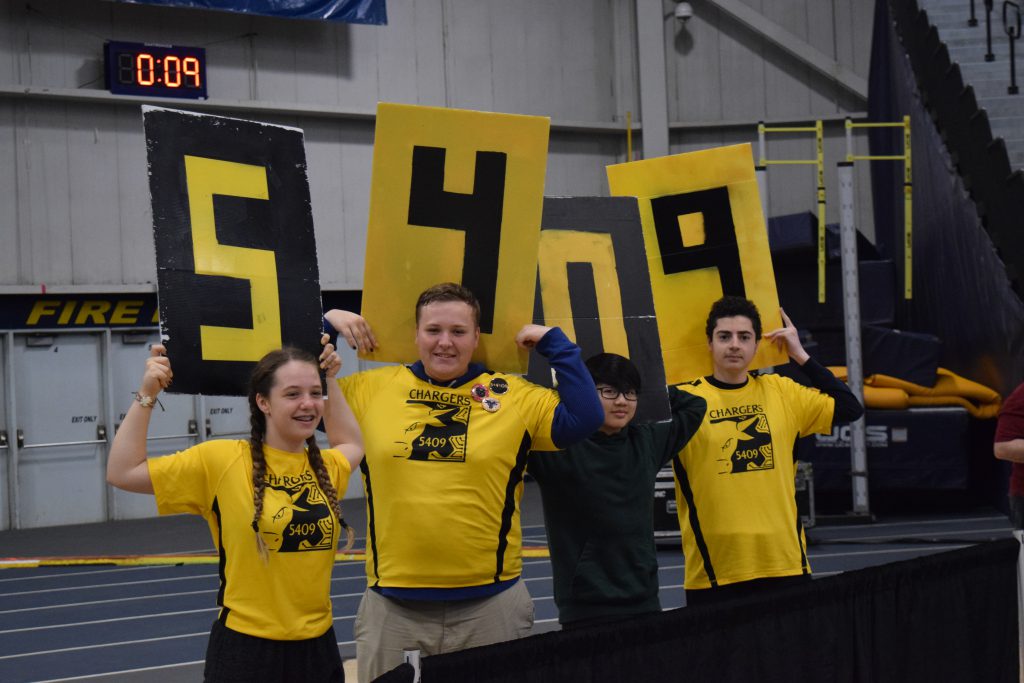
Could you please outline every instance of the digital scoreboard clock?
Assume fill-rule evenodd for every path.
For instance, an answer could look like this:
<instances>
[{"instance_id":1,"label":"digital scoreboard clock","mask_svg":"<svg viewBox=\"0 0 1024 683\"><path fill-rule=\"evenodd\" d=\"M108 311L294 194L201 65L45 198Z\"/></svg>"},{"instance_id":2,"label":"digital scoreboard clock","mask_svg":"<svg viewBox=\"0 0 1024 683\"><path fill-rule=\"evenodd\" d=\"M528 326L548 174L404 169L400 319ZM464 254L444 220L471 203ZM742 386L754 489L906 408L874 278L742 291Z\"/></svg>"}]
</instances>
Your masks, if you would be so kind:
<instances>
[{"instance_id":1,"label":"digital scoreboard clock","mask_svg":"<svg viewBox=\"0 0 1024 683\"><path fill-rule=\"evenodd\" d=\"M204 48L109 41L104 46L106 86L111 93L132 95L202 99L207 97L205 52Z\"/></svg>"}]
</instances>

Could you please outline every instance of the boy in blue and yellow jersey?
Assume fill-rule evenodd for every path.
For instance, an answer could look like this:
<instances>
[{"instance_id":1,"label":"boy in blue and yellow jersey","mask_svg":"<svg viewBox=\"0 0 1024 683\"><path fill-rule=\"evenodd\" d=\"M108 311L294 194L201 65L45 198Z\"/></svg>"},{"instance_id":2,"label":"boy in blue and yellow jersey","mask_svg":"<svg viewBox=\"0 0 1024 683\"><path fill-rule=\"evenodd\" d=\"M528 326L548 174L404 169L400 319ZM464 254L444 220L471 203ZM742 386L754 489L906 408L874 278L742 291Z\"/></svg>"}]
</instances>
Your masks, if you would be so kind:
<instances>
[{"instance_id":1,"label":"boy in blue and yellow jersey","mask_svg":"<svg viewBox=\"0 0 1024 683\"><path fill-rule=\"evenodd\" d=\"M538 350L558 373L558 391L546 389L513 375L490 371L470 360L479 340L479 305L474 295L459 284L443 283L421 293L416 309L416 341L420 358L415 364L374 369L338 380L362 428L366 454L362 467L368 512L366 572L368 584L354 625L360 681L369 681L403 662L402 649L417 649L427 656L526 636L533 623L533 603L521 580L521 534L519 512L523 475L529 450L557 450L589 436L601 423L604 414L578 349L559 329L527 324L516 337L517 345ZM325 319L353 345L373 345L373 336L360 316L333 309Z\"/></svg>"},{"instance_id":2,"label":"boy in blue and yellow jersey","mask_svg":"<svg viewBox=\"0 0 1024 683\"><path fill-rule=\"evenodd\" d=\"M801 344L795 327L783 311L784 327L764 335L766 339L781 346L811 380L813 389L776 374L748 374L761 334L761 320L755 305L745 298L726 296L713 304L706 326L714 373L678 388L707 402L702 425L673 462L685 561L685 586L687 605L703 604L811 578L806 552L806 541L796 508L794 448L796 438L814 433L829 433L833 425L855 420L863 414L863 408L847 387L808 355Z\"/></svg>"}]
</instances>

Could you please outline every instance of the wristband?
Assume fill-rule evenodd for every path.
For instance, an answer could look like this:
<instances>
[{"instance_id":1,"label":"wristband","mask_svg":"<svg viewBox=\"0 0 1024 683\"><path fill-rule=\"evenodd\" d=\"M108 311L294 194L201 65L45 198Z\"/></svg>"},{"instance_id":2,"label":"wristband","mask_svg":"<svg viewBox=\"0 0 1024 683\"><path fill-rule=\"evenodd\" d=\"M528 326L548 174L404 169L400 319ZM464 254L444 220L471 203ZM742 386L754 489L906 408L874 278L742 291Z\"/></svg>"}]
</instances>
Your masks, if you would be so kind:
<instances>
[{"instance_id":1,"label":"wristband","mask_svg":"<svg viewBox=\"0 0 1024 683\"><path fill-rule=\"evenodd\" d=\"M156 401L156 397L141 394L138 392L133 392L133 399L138 402L141 407L146 408L152 408Z\"/></svg>"}]
</instances>

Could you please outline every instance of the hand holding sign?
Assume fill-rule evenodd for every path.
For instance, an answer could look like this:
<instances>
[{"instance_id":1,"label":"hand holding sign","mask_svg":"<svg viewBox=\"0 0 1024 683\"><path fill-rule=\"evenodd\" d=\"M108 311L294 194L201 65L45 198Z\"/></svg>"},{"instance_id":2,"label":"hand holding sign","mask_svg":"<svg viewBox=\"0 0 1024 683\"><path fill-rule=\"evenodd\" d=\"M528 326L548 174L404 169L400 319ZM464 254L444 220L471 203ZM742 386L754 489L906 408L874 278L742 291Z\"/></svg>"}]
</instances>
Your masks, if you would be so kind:
<instances>
[{"instance_id":1,"label":"hand holding sign","mask_svg":"<svg viewBox=\"0 0 1024 683\"><path fill-rule=\"evenodd\" d=\"M525 349L531 349L553 328L534 324L527 324L516 334L515 341L518 346Z\"/></svg>"},{"instance_id":2,"label":"hand holding sign","mask_svg":"<svg viewBox=\"0 0 1024 683\"><path fill-rule=\"evenodd\" d=\"M339 336L345 340L352 349L367 353L375 351L378 347L376 339L369 325L361 315L352 312L339 309L332 309L323 315L328 323L337 331Z\"/></svg>"},{"instance_id":3,"label":"hand holding sign","mask_svg":"<svg viewBox=\"0 0 1024 683\"><path fill-rule=\"evenodd\" d=\"M763 335L764 339L773 343L779 349L786 352L791 359L800 365L804 364L810 357L800 342L798 331L784 310L780 308L779 310L785 327L768 332Z\"/></svg>"},{"instance_id":4,"label":"hand holding sign","mask_svg":"<svg viewBox=\"0 0 1024 683\"><path fill-rule=\"evenodd\" d=\"M153 344L150 349L150 356L146 361L144 374L140 386L139 395L154 398L163 390L171 385L173 377L169 358L164 355L166 351L165 347L159 344Z\"/></svg>"}]
</instances>

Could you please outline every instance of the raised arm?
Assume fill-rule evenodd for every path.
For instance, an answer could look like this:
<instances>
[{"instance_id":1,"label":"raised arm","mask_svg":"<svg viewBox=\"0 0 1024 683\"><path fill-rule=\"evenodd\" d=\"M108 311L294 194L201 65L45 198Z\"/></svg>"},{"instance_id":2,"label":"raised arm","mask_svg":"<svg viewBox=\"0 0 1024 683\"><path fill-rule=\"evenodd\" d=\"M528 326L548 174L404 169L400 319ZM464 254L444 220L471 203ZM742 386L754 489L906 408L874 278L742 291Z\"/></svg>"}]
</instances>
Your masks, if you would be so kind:
<instances>
[{"instance_id":1,"label":"raised arm","mask_svg":"<svg viewBox=\"0 0 1024 683\"><path fill-rule=\"evenodd\" d=\"M158 394L170 384L173 374L163 346L156 344L151 347L151 356L147 359L144 373L139 389L114 437L107 463L107 482L118 488L135 493L154 493L147 462L147 433L152 410Z\"/></svg>"},{"instance_id":2,"label":"raised arm","mask_svg":"<svg viewBox=\"0 0 1024 683\"><path fill-rule=\"evenodd\" d=\"M784 310L780 310L785 327L764 334L764 338L785 349L790 358L800 366L815 388L833 398L835 402L833 417L833 425L848 423L861 417L864 412L863 406L845 383L839 380L826 368L810 357L800 342L797 330Z\"/></svg>"},{"instance_id":3,"label":"raised arm","mask_svg":"<svg viewBox=\"0 0 1024 683\"><path fill-rule=\"evenodd\" d=\"M707 403L705 399L680 390L676 387L670 385L668 392L670 403L671 415L669 439L667 441L668 448L662 453L662 465L671 460L688 442L703 422L707 409Z\"/></svg>"},{"instance_id":4,"label":"raised arm","mask_svg":"<svg viewBox=\"0 0 1024 683\"><path fill-rule=\"evenodd\" d=\"M591 436L604 422L604 410L598 397L593 380L582 360L580 349L568 339L560 329L535 325L525 325L516 336L516 343L523 348L534 348L545 357L555 371L560 402L555 411L551 429L552 442L561 449Z\"/></svg>"},{"instance_id":5,"label":"raised arm","mask_svg":"<svg viewBox=\"0 0 1024 683\"><path fill-rule=\"evenodd\" d=\"M331 309L324 314L325 331L332 339L336 335L345 339L350 348L362 351L373 351L378 348L377 342L369 325L363 317L359 314L339 309Z\"/></svg>"},{"instance_id":6,"label":"raised arm","mask_svg":"<svg viewBox=\"0 0 1024 683\"><path fill-rule=\"evenodd\" d=\"M364 450L360 428L335 378L341 367L341 359L332 344L328 343L329 335L325 334L321 342L324 348L319 359L320 365L325 374L327 393L324 411L324 424L328 441L331 447L340 450L349 463L353 472L359 467L364 455Z\"/></svg>"}]
</instances>

